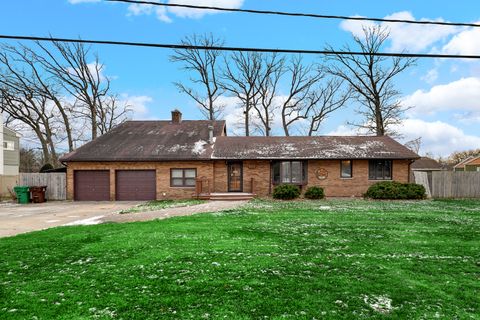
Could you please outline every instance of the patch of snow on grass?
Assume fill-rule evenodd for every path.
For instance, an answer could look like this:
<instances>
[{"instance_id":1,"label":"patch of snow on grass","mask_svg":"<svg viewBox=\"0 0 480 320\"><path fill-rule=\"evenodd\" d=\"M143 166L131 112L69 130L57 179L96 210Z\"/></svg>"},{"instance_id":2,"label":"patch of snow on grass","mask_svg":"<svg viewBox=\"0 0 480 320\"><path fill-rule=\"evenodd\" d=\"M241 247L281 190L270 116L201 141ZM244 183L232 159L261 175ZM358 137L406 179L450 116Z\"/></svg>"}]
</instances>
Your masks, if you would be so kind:
<instances>
[{"instance_id":1,"label":"patch of snow on grass","mask_svg":"<svg viewBox=\"0 0 480 320\"><path fill-rule=\"evenodd\" d=\"M375 311L383 314L387 314L393 310L392 301L388 296L384 295L377 296L375 295L370 296L364 295L363 297L363 301L368 305Z\"/></svg>"},{"instance_id":2,"label":"patch of snow on grass","mask_svg":"<svg viewBox=\"0 0 480 320\"><path fill-rule=\"evenodd\" d=\"M87 225L94 225L99 224L101 223L101 219L105 216L101 215L103 216L96 216L94 217L81 220L74 221L66 224L63 226L68 226Z\"/></svg>"},{"instance_id":3,"label":"patch of snow on grass","mask_svg":"<svg viewBox=\"0 0 480 320\"><path fill-rule=\"evenodd\" d=\"M332 210L332 207L330 206L320 206L319 209L322 210Z\"/></svg>"}]
</instances>

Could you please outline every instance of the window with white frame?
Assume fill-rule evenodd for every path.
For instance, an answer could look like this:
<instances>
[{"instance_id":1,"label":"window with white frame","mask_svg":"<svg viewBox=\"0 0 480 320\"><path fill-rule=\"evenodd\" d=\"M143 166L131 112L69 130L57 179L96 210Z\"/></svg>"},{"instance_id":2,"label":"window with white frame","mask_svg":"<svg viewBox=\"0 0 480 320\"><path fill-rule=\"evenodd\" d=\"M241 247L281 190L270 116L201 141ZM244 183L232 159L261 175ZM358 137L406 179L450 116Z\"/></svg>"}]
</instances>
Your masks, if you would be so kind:
<instances>
[{"instance_id":1,"label":"window with white frame","mask_svg":"<svg viewBox=\"0 0 480 320\"><path fill-rule=\"evenodd\" d=\"M15 143L12 141L5 141L4 140L3 145L4 150L8 150L12 151L15 150Z\"/></svg>"}]
</instances>

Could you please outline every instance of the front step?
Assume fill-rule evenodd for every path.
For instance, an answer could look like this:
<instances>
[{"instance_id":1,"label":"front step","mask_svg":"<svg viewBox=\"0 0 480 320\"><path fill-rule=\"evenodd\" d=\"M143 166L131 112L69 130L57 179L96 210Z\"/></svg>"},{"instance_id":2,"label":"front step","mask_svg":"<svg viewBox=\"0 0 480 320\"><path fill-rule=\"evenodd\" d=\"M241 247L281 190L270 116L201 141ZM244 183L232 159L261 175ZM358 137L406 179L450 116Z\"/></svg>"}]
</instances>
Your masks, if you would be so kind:
<instances>
[{"instance_id":1,"label":"front step","mask_svg":"<svg viewBox=\"0 0 480 320\"><path fill-rule=\"evenodd\" d=\"M201 194L199 195L195 198L199 199L215 201L240 201L249 200L253 199L256 195L251 193L235 193L231 192L233 193L221 193Z\"/></svg>"}]
</instances>

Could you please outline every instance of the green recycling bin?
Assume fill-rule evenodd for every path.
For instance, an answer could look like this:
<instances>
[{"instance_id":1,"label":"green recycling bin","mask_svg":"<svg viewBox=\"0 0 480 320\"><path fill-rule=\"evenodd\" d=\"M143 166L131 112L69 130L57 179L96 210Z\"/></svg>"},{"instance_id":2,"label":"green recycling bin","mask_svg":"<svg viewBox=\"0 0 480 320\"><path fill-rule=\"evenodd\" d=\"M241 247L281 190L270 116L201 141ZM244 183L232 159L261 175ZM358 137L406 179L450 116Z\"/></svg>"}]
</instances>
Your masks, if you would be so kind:
<instances>
[{"instance_id":1,"label":"green recycling bin","mask_svg":"<svg viewBox=\"0 0 480 320\"><path fill-rule=\"evenodd\" d=\"M18 203L23 204L28 204L30 201L30 196L29 187L27 186L17 186L13 188L17 196Z\"/></svg>"}]
</instances>

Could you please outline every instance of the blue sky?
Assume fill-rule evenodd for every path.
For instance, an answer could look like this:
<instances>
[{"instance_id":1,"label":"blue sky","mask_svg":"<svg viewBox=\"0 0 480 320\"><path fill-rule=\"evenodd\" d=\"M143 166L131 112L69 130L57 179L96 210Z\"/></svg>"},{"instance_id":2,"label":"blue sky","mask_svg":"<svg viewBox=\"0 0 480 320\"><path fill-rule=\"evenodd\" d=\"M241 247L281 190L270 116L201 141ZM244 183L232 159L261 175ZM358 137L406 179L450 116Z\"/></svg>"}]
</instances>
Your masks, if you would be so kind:
<instances>
[{"instance_id":1,"label":"blue sky","mask_svg":"<svg viewBox=\"0 0 480 320\"><path fill-rule=\"evenodd\" d=\"M211 33L225 39L226 45L237 46L323 49L327 43L337 48L352 41L352 34L361 31L361 24L347 21L255 15L236 13L204 14L189 10L171 11L146 7L133 7L123 3L109 3L93 0L18 0L2 2L0 13L0 33L7 34L66 37L131 41L177 43L183 38L194 33ZM480 147L480 61L443 60L423 59L397 79L397 87L402 92L405 103L412 107L399 131L404 135L404 141L422 136L422 153L429 152L436 156L448 154L453 151ZM201 116L194 103L186 96L177 91L171 82L186 80L188 75L181 71L179 65L169 62L170 51L161 49L103 46L94 46L106 68L105 74L113 77L112 88L136 106L135 118L156 119L168 118L172 108L179 108L187 118L195 119ZM347 0L342 1L282 0L177 0L177 2L258 9L307 12L340 15L353 15L469 22L480 22L480 1L457 1L369 1ZM392 38L385 50L425 53L433 52L463 54L480 54L480 29L390 24ZM322 127L321 134L353 134L355 130L345 124L351 118L354 107L351 103L347 108L332 115ZM227 120L232 121L234 114L226 114Z\"/></svg>"}]
</instances>

